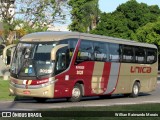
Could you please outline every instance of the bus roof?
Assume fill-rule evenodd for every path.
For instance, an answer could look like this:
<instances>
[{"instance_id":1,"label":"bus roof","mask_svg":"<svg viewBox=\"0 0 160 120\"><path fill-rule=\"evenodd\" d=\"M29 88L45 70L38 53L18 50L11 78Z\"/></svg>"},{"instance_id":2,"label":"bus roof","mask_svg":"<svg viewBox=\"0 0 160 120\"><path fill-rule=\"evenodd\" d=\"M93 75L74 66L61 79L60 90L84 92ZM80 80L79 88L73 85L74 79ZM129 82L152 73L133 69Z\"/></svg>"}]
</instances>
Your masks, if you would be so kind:
<instances>
[{"instance_id":1,"label":"bus roof","mask_svg":"<svg viewBox=\"0 0 160 120\"><path fill-rule=\"evenodd\" d=\"M99 41L113 43L123 44L127 45L140 46L154 48L158 49L157 48L155 45L151 44L138 42L130 40L123 39L119 38L110 37L98 35L90 34L86 33L72 32L62 32L48 31L46 32L37 32L26 35L20 39L20 41L29 42L40 42L53 41L57 41L69 38L75 38L88 40Z\"/></svg>"}]
</instances>

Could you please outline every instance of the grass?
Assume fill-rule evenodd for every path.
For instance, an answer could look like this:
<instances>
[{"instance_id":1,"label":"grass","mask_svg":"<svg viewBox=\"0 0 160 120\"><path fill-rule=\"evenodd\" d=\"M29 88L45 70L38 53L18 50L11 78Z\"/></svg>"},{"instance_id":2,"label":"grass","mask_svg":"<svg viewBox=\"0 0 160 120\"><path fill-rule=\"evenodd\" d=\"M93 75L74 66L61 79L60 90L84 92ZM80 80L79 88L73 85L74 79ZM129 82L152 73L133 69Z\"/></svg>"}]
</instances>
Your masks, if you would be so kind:
<instances>
[{"instance_id":1,"label":"grass","mask_svg":"<svg viewBox=\"0 0 160 120\"><path fill-rule=\"evenodd\" d=\"M113 106L95 107L76 107L66 108L52 109L48 109L44 110L47 111L51 112L52 116L53 114L57 114L59 111L60 116L66 115L65 114L65 112L70 112L71 116L77 114L82 114L80 115L76 115L80 117L63 117L43 118L40 120L50 120L54 119L65 120L151 120L149 119L155 120L159 120L160 114L160 104L142 104L138 105L129 105ZM144 113L144 114L149 113L159 113L159 117L115 117L115 113L127 113L125 114L132 113L136 113L137 111L137 114ZM103 116L100 115L102 112ZM83 117L83 116L87 116L88 117ZM108 115L103 115L106 114ZM86 114L83 114L84 113ZM89 115L86 115L87 114ZM96 117L97 116L99 117Z\"/></svg>"},{"instance_id":2,"label":"grass","mask_svg":"<svg viewBox=\"0 0 160 120\"><path fill-rule=\"evenodd\" d=\"M80 107L62 108L41 110L43 118L38 118L41 120L159 120L160 118L158 117L114 117L115 113L134 113L139 112L136 114L139 114L144 113L142 114L151 113L156 113L160 115L160 104L141 104L139 105L129 105L113 106L95 107ZM45 112L51 115L52 116L57 115L57 117L44 117L43 114L44 116L43 112ZM106 115L97 117L100 113L105 113L109 115L107 117ZM16 118L16 120L27 120L28 118ZM70 115L69 117L65 117L63 116L67 114L65 113L70 113ZM73 116L76 114L80 114L83 116L76 117L78 116ZM35 118L29 118L31 120L35 120ZM86 117L84 117L85 115L83 114L85 111L86 115ZM7 120L12 120L11 118L7 118ZM33 112L35 111L30 111Z\"/></svg>"},{"instance_id":3,"label":"grass","mask_svg":"<svg viewBox=\"0 0 160 120\"><path fill-rule=\"evenodd\" d=\"M14 98L14 96L9 96L9 81L7 80L3 80L1 77L0 80L0 101L3 100L13 100Z\"/></svg>"},{"instance_id":4,"label":"grass","mask_svg":"<svg viewBox=\"0 0 160 120\"><path fill-rule=\"evenodd\" d=\"M51 115L49 116L54 116L54 114L56 114L55 116L62 116L68 114L74 117L64 117L60 119L62 120L72 119L75 120L82 120L80 119L87 120L122 120L128 120L126 119L133 120L146 120L152 118L152 120L158 120L160 116L160 104L141 104L137 105L129 105L113 106L95 107L78 107L55 109L47 109ZM146 115L148 113L155 113L159 115L159 117L117 117L116 118L115 113L123 113L128 115L129 113L133 113L142 114L142 113ZM48 119L41 119L44 120L51 120L51 118L46 118ZM53 117L56 118L58 117Z\"/></svg>"},{"instance_id":5,"label":"grass","mask_svg":"<svg viewBox=\"0 0 160 120\"><path fill-rule=\"evenodd\" d=\"M158 104L144 104L128 105L118 105L112 106L96 107L77 107L79 108L75 107L65 108L49 109L45 109L48 111L159 111L160 113L160 103L156 103Z\"/></svg>"}]
</instances>

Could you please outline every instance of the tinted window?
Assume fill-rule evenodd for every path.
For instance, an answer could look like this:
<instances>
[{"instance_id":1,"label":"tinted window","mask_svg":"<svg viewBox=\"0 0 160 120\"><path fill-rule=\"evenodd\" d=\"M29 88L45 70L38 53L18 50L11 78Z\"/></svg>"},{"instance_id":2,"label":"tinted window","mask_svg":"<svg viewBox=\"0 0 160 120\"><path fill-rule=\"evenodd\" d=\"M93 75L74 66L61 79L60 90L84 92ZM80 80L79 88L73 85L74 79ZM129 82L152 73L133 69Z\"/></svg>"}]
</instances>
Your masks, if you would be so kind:
<instances>
[{"instance_id":1,"label":"tinted window","mask_svg":"<svg viewBox=\"0 0 160 120\"><path fill-rule=\"evenodd\" d=\"M152 63L156 62L157 58L157 54L156 50L148 49L147 50L147 63Z\"/></svg>"},{"instance_id":2,"label":"tinted window","mask_svg":"<svg viewBox=\"0 0 160 120\"><path fill-rule=\"evenodd\" d=\"M80 47L78 53L77 57L77 61L80 61L78 62L83 61L94 60L93 50L93 46L92 41L83 41L85 40L81 41Z\"/></svg>"},{"instance_id":3,"label":"tinted window","mask_svg":"<svg viewBox=\"0 0 160 120\"><path fill-rule=\"evenodd\" d=\"M62 47L64 48L61 48L57 51L56 56L56 63L55 70L55 74L57 74L67 69L69 65L70 61L69 59L68 48L66 47Z\"/></svg>"},{"instance_id":4,"label":"tinted window","mask_svg":"<svg viewBox=\"0 0 160 120\"><path fill-rule=\"evenodd\" d=\"M69 56L69 59L70 61L73 55L73 53L75 49L78 39L72 38L69 39L66 39L59 42L59 44L68 44L68 50L69 54L68 52Z\"/></svg>"},{"instance_id":5,"label":"tinted window","mask_svg":"<svg viewBox=\"0 0 160 120\"><path fill-rule=\"evenodd\" d=\"M35 55L34 56L34 60L42 60L40 61L50 60L50 57L51 51L55 45L56 44L46 44L42 43L44 44L38 44L37 48L36 49Z\"/></svg>"},{"instance_id":6,"label":"tinted window","mask_svg":"<svg viewBox=\"0 0 160 120\"><path fill-rule=\"evenodd\" d=\"M135 58L136 62L141 63L145 63L145 52L143 48L135 48Z\"/></svg>"},{"instance_id":7,"label":"tinted window","mask_svg":"<svg viewBox=\"0 0 160 120\"><path fill-rule=\"evenodd\" d=\"M134 47L128 46L124 46L123 49L122 61L125 62L133 62L134 55L133 48Z\"/></svg>"},{"instance_id":8,"label":"tinted window","mask_svg":"<svg viewBox=\"0 0 160 120\"><path fill-rule=\"evenodd\" d=\"M116 62L120 61L120 55L121 51L120 53L120 48L118 44L109 44L109 60L112 61Z\"/></svg>"},{"instance_id":9,"label":"tinted window","mask_svg":"<svg viewBox=\"0 0 160 120\"><path fill-rule=\"evenodd\" d=\"M99 42L95 42L94 45L94 57L96 61L106 61L107 59L107 44L105 43Z\"/></svg>"}]
</instances>

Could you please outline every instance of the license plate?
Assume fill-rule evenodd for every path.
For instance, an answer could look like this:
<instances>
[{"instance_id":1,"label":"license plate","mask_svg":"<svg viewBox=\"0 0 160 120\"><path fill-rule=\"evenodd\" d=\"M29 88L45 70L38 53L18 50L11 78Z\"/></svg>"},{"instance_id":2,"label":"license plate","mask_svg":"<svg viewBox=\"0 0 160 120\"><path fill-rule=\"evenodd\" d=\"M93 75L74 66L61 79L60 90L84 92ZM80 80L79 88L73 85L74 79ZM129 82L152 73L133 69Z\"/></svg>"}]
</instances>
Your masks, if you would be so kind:
<instances>
[{"instance_id":1,"label":"license plate","mask_svg":"<svg viewBox=\"0 0 160 120\"><path fill-rule=\"evenodd\" d=\"M27 91L23 91L24 94L30 94L30 91L26 90Z\"/></svg>"}]
</instances>

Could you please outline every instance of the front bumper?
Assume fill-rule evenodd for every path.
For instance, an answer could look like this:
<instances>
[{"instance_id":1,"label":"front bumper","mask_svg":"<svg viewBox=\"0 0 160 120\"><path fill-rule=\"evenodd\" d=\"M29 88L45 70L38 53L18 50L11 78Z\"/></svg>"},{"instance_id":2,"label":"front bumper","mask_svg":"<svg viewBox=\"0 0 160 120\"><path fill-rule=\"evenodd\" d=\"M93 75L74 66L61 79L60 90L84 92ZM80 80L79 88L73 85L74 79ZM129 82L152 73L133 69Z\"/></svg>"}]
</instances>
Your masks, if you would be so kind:
<instances>
[{"instance_id":1,"label":"front bumper","mask_svg":"<svg viewBox=\"0 0 160 120\"><path fill-rule=\"evenodd\" d=\"M11 95L23 96L32 97L38 97L49 98L53 98L54 96L54 84L51 84L47 86L39 88L33 89L28 88L30 89L27 88L18 88L16 87L12 84L10 84L10 86L9 90Z\"/></svg>"}]
</instances>

